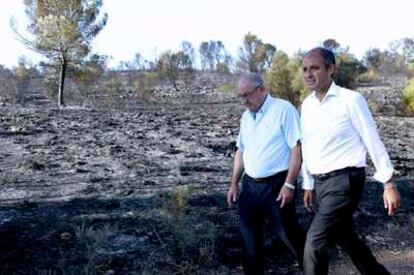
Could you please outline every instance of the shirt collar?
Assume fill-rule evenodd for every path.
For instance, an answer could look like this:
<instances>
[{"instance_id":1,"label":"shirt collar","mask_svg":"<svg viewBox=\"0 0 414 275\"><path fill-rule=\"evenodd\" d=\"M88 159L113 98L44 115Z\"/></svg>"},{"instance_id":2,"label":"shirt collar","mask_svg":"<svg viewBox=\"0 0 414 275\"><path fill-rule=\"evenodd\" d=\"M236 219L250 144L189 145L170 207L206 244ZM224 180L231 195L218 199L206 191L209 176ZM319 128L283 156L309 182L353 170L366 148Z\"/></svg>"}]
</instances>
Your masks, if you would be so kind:
<instances>
[{"instance_id":1,"label":"shirt collar","mask_svg":"<svg viewBox=\"0 0 414 275\"><path fill-rule=\"evenodd\" d=\"M338 87L333 80L332 80L331 84L324 98L324 100L329 97L332 96L338 96L339 92ZM319 100L316 95L316 93L314 90L311 95L314 98Z\"/></svg>"},{"instance_id":2,"label":"shirt collar","mask_svg":"<svg viewBox=\"0 0 414 275\"><path fill-rule=\"evenodd\" d=\"M270 100L271 96L268 94L266 94L266 97L262 105L258 111L256 112L254 112L250 111L250 112L254 117L258 115L258 114L262 114L266 112L269 108L271 99Z\"/></svg>"}]
</instances>

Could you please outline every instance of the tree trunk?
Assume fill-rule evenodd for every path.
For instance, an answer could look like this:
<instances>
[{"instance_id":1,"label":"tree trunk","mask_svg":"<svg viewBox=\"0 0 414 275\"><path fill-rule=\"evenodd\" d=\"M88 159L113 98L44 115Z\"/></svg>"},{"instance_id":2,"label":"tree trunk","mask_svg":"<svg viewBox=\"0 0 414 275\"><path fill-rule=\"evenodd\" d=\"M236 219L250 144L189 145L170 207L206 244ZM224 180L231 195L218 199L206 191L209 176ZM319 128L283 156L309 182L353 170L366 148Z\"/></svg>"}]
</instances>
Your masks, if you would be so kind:
<instances>
[{"instance_id":1,"label":"tree trunk","mask_svg":"<svg viewBox=\"0 0 414 275\"><path fill-rule=\"evenodd\" d=\"M64 100L63 97L64 86L66 70L67 68L67 64L66 60L63 60L60 67L60 76L59 81L58 100L58 108L65 106Z\"/></svg>"}]
</instances>

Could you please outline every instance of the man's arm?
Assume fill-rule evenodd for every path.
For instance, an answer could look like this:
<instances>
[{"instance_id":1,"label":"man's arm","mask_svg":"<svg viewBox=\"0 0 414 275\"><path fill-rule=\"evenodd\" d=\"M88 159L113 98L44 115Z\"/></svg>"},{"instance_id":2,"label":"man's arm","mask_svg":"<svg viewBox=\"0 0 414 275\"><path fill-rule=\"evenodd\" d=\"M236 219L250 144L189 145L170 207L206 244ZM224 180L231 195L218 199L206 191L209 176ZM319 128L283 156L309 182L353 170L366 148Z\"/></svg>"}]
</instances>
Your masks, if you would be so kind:
<instances>
[{"instance_id":1,"label":"man's arm","mask_svg":"<svg viewBox=\"0 0 414 275\"><path fill-rule=\"evenodd\" d=\"M285 139L287 144L291 150L290 155L290 161L289 165L288 174L276 200L281 202L281 209L285 205L293 200L294 196L294 192L296 179L300 169L301 163L301 148L300 141L301 137L300 130L300 122L299 115L295 107L291 104L289 104L289 107L285 109L285 111L282 116L282 127Z\"/></svg>"},{"instance_id":2,"label":"man's arm","mask_svg":"<svg viewBox=\"0 0 414 275\"><path fill-rule=\"evenodd\" d=\"M312 206L314 194L314 179L311 174L307 166L307 147L306 138L302 138L301 143L302 141L302 165L301 170L302 178L303 200L304 206L309 212L313 212ZM304 118L306 114L306 100L302 103L301 112L301 121L300 119L302 135L304 134L304 125L305 121Z\"/></svg>"},{"instance_id":3,"label":"man's arm","mask_svg":"<svg viewBox=\"0 0 414 275\"><path fill-rule=\"evenodd\" d=\"M358 94L355 104L349 104L352 111L351 114L351 121L354 127L360 136L371 158L376 169L376 172L373 177L378 181L384 183L384 195L383 193L384 207L388 209L388 213L391 217L395 212L401 203L401 198L395 185L392 178L393 172L393 168L387 152L384 145L380 139L376 125L365 99L362 95Z\"/></svg>"},{"instance_id":4,"label":"man's arm","mask_svg":"<svg viewBox=\"0 0 414 275\"><path fill-rule=\"evenodd\" d=\"M237 194L238 193L237 189L239 180L242 175L244 169L243 158L242 156L243 152L239 149L238 149L235 154L233 165L231 181L230 187L227 193L227 200L229 207L232 207L232 203L237 201Z\"/></svg>"},{"instance_id":5,"label":"man's arm","mask_svg":"<svg viewBox=\"0 0 414 275\"><path fill-rule=\"evenodd\" d=\"M302 163L302 170L301 168L303 182L302 183L303 195L303 199L304 207L310 212L314 212L313 207L312 209L313 204L314 190L314 180L308 169L306 165L305 156Z\"/></svg>"},{"instance_id":6,"label":"man's arm","mask_svg":"<svg viewBox=\"0 0 414 275\"><path fill-rule=\"evenodd\" d=\"M296 146L291 149L290 164L287 177L286 178L285 182L293 184L295 182L301 166L301 146L299 142L298 142Z\"/></svg>"},{"instance_id":7,"label":"man's arm","mask_svg":"<svg viewBox=\"0 0 414 275\"><path fill-rule=\"evenodd\" d=\"M290 162L288 173L288 174L285 180L285 184L282 187L277 198L277 201L281 200L281 204L280 206L281 208L288 203L290 203L294 198L294 185L301 166L301 147L299 141L294 148L291 149Z\"/></svg>"}]
</instances>

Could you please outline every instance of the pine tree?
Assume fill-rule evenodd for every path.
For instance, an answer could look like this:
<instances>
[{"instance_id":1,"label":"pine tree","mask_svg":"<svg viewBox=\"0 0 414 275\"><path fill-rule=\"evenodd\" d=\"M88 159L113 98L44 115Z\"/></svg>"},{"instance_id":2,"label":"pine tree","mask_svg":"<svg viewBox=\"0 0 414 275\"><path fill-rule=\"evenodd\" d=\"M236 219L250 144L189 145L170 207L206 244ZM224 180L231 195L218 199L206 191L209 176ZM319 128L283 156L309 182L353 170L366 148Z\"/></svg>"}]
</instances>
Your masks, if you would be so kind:
<instances>
[{"instance_id":1,"label":"pine tree","mask_svg":"<svg viewBox=\"0 0 414 275\"><path fill-rule=\"evenodd\" d=\"M47 58L47 65L52 68L58 79L57 84L58 95L57 100L58 107L64 105L64 101L63 94L66 74L69 67L76 69L82 67L83 63L91 52L91 42L107 23L107 14L99 16L102 5L102 0L24 0L25 10L29 22L27 28L28 35L21 35L13 24L12 27L15 31L19 40L28 48L43 55Z\"/></svg>"}]
</instances>

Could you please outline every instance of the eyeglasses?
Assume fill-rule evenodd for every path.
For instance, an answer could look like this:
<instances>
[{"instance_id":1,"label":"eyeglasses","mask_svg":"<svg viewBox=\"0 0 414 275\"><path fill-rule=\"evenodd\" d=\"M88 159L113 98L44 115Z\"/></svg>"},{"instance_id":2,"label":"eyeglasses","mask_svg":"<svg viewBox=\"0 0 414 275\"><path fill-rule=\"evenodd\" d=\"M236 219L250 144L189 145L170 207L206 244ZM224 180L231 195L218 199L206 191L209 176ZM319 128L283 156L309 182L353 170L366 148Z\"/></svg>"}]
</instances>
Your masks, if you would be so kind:
<instances>
[{"instance_id":1,"label":"eyeglasses","mask_svg":"<svg viewBox=\"0 0 414 275\"><path fill-rule=\"evenodd\" d=\"M251 91L242 93L238 92L237 95L240 98L247 98L254 94L258 88L264 87L263 86L263 84L260 84L258 85L252 90Z\"/></svg>"}]
</instances>

